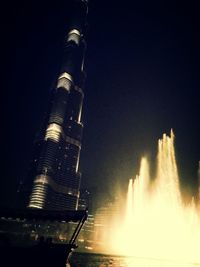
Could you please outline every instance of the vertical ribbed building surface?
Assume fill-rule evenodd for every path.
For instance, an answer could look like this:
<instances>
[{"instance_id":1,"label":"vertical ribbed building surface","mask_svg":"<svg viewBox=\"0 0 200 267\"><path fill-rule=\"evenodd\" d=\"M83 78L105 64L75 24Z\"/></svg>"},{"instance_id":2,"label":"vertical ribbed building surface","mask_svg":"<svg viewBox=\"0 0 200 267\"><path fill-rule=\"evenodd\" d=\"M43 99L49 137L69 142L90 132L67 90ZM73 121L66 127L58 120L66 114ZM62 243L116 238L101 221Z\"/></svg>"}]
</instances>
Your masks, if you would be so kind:
<instances>
[{"instance_id":1,"label":"vertical ribbed building surface","mask_svg":"<svg viewBox=\"0 0 200 267\"><path fill-rule=\"evenodd\" d=\"M85 78L84 67L84 57L86 45L84 38L88 8L88 4L86 0L73 0L71 4L71 13L69 26L67 30L64 48L63 60L55 88L52 93L51 101L42 132L35 144L35 152L29 176L29 186L31 189L29 193L27 208L34 208L52 210L76 210L78 203L81 175L79 171L79 162L81 147L82 130L83 126L81 120L81 116L83 100L83 87Z\"/></svg>"}]
</instances>

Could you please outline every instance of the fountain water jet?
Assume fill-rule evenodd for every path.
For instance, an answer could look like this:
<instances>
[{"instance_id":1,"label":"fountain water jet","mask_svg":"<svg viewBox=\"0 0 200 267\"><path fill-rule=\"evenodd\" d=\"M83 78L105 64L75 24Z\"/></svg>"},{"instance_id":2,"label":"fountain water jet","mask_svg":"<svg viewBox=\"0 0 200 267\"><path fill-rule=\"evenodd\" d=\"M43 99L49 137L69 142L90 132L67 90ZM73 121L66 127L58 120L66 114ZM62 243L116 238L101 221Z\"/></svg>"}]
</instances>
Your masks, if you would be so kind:
<instances>
[{"instance_id":1,"label":"fountain water jet","mask_svg":"<svg viewBox=\"0 0 200 267\"><path fill-rule=\"evenodd\" d=\"M162 139L158 140L157 171L155 179L151 182L149 171L148 162L146 158L142 158L139 173L134 180L130 179L128 188L126 212L122 225L117 229L113 235L113 252L125 255L150 258L176 260L184 262L191 262L200 263L200 255L199 251L200 243L200 218L196 207L192 201L187 207L182 203L179 185L179 179L174 148L174 135L172 131L169 137L165 133ZM152 182L154 186L150 186Z\"/></svg>"}]
</instances>

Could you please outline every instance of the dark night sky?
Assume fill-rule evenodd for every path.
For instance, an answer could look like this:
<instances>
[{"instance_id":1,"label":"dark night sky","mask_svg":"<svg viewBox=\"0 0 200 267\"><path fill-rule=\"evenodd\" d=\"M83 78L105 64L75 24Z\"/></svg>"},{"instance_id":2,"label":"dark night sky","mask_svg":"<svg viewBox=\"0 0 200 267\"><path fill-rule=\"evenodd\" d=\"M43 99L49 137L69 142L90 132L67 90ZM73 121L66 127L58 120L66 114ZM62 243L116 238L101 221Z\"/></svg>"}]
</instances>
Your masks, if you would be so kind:
<instances>
[{"instance_id":1,"label":"dark night sky","mask_svg":"<svg viewBox=\"0 0 200 267\"><path fill-rule=\"evenodd\" d=\"M199 11L197 3L178 1L113 1L91 0L89 10L89 22L87 40L88 45L86 59L87 80L86 84L83 116L84 130L81 160L82 186L95 186L109 188L119 182L126 181L138 172L140 157L144 154L148 155L153 165L155 159L157 140L165 132L169 133L171 128L174 128L177 159L182 181L187 185L196 183L198 164L200 157L199 119L200 115L199 101L200 31ZM59 70L62 54L62 48L65 30L65 21L67 24L68 1L57 0L56 3L42 4L35 1L25 1L17 5L9 1L2 11L4 15L1 45L3 73L2 80L3 86L1 92L3 103L2 107L1 150L2 173L1 182L1 202L12 204L15 199L15 192L20 179L24 177L27 171L33 148L33 142L42 122L48 101L50 92Z\"/></svg>"}]
</instances>

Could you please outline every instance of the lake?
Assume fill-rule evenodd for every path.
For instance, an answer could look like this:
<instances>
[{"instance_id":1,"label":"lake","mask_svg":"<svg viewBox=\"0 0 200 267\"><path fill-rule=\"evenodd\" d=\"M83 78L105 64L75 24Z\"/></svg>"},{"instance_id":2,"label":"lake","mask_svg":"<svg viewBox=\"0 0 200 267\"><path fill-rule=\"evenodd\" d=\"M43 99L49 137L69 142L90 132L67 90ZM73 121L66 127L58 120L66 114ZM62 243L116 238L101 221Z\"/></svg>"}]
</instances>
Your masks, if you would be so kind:
<instances>
[{"instance_id":1,"label":"lake","mask_svg":"<svg viewBox=\"0 0 200 267\"><path fill-rule=\"evenodd\" d=\"M200 266L200 264L190 263L177 262L173 261L165 260L147 259L143 258L129 257L115 256L98 254L82 253L78 253L76 252L71 255L69 263L70 263L70 267L195 267Z\"/></svg>"}]
</instances>

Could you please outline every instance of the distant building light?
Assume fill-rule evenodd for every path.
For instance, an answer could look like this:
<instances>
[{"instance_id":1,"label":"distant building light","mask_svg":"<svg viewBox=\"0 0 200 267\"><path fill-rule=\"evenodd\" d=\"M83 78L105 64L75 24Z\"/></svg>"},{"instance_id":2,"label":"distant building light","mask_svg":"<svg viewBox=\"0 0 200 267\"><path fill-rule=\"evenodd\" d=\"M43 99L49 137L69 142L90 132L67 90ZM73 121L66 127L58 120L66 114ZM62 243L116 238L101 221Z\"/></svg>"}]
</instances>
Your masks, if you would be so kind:
<instances>
[{"instance_id":1,"label":"distant building light","mask_svg":"<svg viewBox=\"0 0 200 267\"><path fill-rule=\"evenodd\" d=\"M41 209L44 208L39 205L31 204L31 203L27 206L30 208L36 208Z\"/></svg>"},{"instance_id":2,"label":"distant building light","mask_svg":"<svg viewBox=\"0 0 200 267\"><path fill-rule=\"evenodd\" d=\"M92 250L93 250L93 248L89 246L86 246L85 249Z\"/></svg>"},{"instance_id":3,"label":"distant building light","mask_svg":"<svg viewBox=\"0 0 200 267\"><path fill-rule=\"evenodd\" d=\"M68 34L67 40L68 42L72 41L76 43L78 46L80 42L81 33L80 35L80 32L76 29L71 30Z\"/></svg>"},{"instance_id":4,"label":"distant building light","mask_svg":"<svg viewBox=\"0 0 200 267\"><path fill-rule=\"evenodd\" d=\"M60 133L61 135L62 130L61 126L55 123L50 123L52 124L49 124L46 131L45 140L51 139L52 140L56 142L58 142L60 138Z\"/></svg>"},{"instance_id":5,"label":"distant building light","mask_svg":"<svg viewBox=\"0 0 200 267\"><path fill-rule=\"evenodd\" d=\"M58 77L57 88L63 88L69 92L71 88L71 86L73 82L73 78L69 73L65 72L64 72Z\"/></svg>"}]
</instances>

